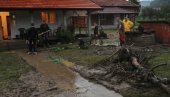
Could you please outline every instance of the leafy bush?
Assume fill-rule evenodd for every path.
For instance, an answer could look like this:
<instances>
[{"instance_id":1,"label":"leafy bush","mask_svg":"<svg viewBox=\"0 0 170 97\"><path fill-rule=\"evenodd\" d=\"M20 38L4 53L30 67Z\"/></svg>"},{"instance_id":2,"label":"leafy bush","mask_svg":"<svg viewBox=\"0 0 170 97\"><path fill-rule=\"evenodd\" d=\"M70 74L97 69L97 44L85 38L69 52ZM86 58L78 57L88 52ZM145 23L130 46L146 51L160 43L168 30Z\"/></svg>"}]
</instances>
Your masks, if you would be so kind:
<instances>
[{"instance_id":1,"label":"leafy bush","mask_svg":"<svg viewBox=\"0 0 170 97\"><path fill-rule=\"evenodd\" d=\"M63 41L64 42L73 42L74 40L74 34L71 30L70 32L70 29L64 30L63 28L61 31L56 33L57 38L61 38Z\"/></svg>"}]
</instances>

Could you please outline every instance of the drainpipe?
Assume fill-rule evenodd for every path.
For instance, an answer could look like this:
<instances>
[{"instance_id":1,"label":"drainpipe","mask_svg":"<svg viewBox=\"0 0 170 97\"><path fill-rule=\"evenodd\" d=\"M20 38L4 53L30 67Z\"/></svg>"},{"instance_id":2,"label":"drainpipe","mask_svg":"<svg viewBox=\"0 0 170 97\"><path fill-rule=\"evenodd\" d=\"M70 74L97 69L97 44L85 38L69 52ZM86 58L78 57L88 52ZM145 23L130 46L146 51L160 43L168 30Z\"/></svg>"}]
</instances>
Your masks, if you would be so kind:
<instances>
[{"instance_id":1,"label":"drainpipe","mask_svg":"<svg viewBox=\"0 0 170 97\"><path fill-rule=\"evenodd\" d=\"M87 15L88 15L87 19L87 23L88 31L89 36L91 36L92 32L91 31L91 16L90 11L87 11Z\"/></svg>"},{"instance_id":2,"label":"drainpipe","mask_svg":"<svg viewBox=\"0 0 170 97\"><path fill-rule=\"evenodd\" d=\"M3 35L2 34L3 28L1 24L0 27L0 41L3 40ZM0 22L1 22L1 21L0 20Z\"/></svg>"},{"instance_id":3,"label":"drainpipe","mask_svg":"<svg viewBox=\"0 0 170 97\"><path fill-rule=\"evenodd\" d=\"M32 9L30 12L31 18L30 19L30 23L34 23L34 11Z\"/></svg>"},{"instance_id":4,"label":"drainpipe","mask_svg":"<svg viewBox=\"0 0 170 97\"><path fill-rule=\"evenodd\" d=\"M67 20L66 15L66 11L63 11L63 21L64 31L67 31Z\"/></svg>"},{"instance_id":5,"label":"drainpipe","mask_svg":"<svg viewBox=\"0 0 170 97\"><path fill-rule=\"evenodd\" d=\"M100 14L98 14L98 24L100 27Z\"/></svg>"}]
</instances>

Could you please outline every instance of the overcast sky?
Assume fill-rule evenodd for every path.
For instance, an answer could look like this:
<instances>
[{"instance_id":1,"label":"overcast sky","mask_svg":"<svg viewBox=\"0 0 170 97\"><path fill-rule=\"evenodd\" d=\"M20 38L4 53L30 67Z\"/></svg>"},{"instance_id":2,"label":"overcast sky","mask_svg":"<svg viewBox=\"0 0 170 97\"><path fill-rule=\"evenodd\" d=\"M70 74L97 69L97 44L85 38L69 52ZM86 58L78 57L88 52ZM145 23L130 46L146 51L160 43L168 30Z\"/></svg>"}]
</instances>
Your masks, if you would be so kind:
<instances>
[{"instance_id":1,"label":"overcast sky","mask_svg":"<svg viewBox=\"0 0 170 97\"><path fill-rule=\"evenodd\" d=\"M142 1L153 1L151 0L139 0Z\"/></svg>"}]
</instances>

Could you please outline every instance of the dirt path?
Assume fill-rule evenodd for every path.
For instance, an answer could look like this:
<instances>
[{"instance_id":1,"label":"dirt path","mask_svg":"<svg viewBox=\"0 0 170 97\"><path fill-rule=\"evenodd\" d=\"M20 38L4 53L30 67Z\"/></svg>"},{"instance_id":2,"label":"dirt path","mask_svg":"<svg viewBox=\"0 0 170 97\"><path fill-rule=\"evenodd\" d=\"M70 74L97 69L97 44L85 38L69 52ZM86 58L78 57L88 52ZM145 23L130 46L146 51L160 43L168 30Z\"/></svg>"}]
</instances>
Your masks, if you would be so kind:
<instances>
[{"instance_id":1,"label":"dirt path","mask_svg":"<svg viewBox=\"0 0 170 97\"><path fill-rule=\"evenodd\" d=\"M102 86L95 84L89 82L83 78L78 74L74 72L69 69L65 65L59 64L55 64L50 60L49 55L50 52L46 51L48 50L44 50L38 53L38 55L27 55L25 52L25 50L17 50L16 53L29 63L29 64L33 66L48 79L49 78L55 80L57 84L58 88L59 88L64 91L64 92L54 97L123 97L117 93L114 92L107 89ZM66 61L62 62L68 66L73 66L73 64L69 65L70 63Z\"/></svg>"},{"instance_id":2,"label":"dirt path","mask_svg":"<svg viewBox=\"0 0 170 97\"><path fill-rule=\"evenodd\" d=\"M48 52L44 51L40 53L39 53L36 55L29 55L25 53L25 50L20 50L16 51L18 55L22 57L25 60L31 65L33 66L41 73L46 77L54 80L57 81L59 88L61 88L65 90L69 90L74 88L75 77L71 70L70 70L65 66L61 64L57 64L57 65L52 63L52 62L49 58Z\"/></svg>"}]
</instances>

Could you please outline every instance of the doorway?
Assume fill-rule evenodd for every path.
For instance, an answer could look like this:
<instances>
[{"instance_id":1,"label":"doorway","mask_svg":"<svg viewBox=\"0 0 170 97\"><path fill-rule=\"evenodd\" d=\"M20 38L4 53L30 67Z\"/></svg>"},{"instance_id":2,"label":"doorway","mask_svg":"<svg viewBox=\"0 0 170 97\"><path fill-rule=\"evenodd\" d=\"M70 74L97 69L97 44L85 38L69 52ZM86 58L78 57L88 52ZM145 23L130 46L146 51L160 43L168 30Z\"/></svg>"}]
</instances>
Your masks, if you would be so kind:
<instances>
[{"instance_id":1,"label":"doorway","mask_svg":"<svg viewBox=\"0 0 170 97\"><path fill-rule=\"evenodd\" d=\"M0 12L0 18L1 16L0 21L0 39L10 39L10 33L11 35L10 30L10 25L9 16L9 12Z\"/></svg>"},{"instance_id":2,"label":"doorway","mask_svg":"<svg viewBox=\"0 0 170 97\"><path fill-rule=\"evenodd\" d=\"M2 22L1 15L0 17L0 40L3 40L3 36L2 35L3 31Z\"/></svg>"}]
</instances>

